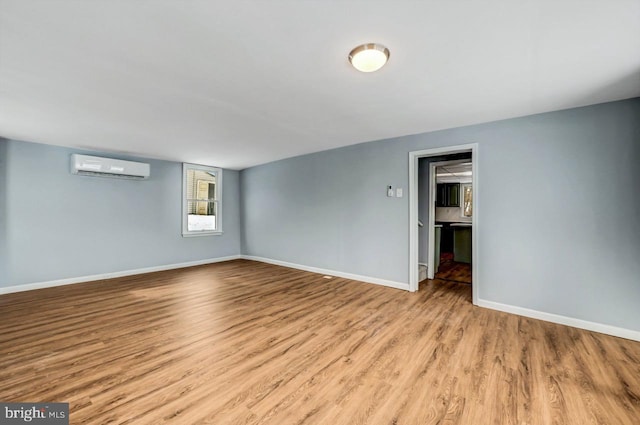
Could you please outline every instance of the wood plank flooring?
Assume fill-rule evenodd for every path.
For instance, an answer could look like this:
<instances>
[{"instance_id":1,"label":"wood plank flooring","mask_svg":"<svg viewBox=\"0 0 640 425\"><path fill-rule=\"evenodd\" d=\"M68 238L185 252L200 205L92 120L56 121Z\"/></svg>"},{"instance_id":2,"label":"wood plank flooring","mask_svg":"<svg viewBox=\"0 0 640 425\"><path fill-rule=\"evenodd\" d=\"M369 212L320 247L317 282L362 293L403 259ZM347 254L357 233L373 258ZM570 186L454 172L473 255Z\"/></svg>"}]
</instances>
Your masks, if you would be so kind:
<instances>
[{"instance_id":1,"label":"wood plank flooring","mask_svg":"<svg viewBox=\"0 0 640 425\"><path fill-rule=\"evenodd\" d=\"M440 264L438 271L435 276L436 279L452 281L470 284L472 283L472 269L471 264L456 262L449 260Z\"/></svg>"},{"instance_id":2,"label":"wood plank flooring","mask_svg":"<svg viewBox=\"0 0 640 425\"><path fill-rule=\"evenodd\" d=\"M640 423L640 343L471 306L469 285L435 280L424 283L419 292L413 293L337 278L326 280L321 275L249 261L241 260L224 263L0 296L0 401L69 401L72 424L385 424L591 424L636 425Z\"/></svg>"}]
</instances>

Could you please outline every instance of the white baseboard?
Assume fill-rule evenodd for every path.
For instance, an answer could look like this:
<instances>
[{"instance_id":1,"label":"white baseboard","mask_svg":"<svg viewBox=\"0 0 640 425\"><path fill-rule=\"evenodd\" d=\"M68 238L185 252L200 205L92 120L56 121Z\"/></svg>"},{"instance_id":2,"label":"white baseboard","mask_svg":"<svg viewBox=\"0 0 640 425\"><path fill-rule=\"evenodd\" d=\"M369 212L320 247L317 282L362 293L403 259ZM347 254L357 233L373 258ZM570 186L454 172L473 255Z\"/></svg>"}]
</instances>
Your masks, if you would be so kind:
<instances>
[{"instance_id":1,"label":"white baseboard","mask_svg":"<svg viewBox=\"0 0 640 425\"><path fill-rule=\"evenodd\" d=\"M49 281L32 283L5 287L0 287L0 295L5 294L46 288L59 286L93 281L147 273L175 269L195 266L220 262L233 260L242 258L241 254L232 256L220 257L216 258L186 262L167 265L163 265L122 271L99 274Z\"/></svg>"},{"instance_id":2,"label":"white baseboard","mask_svg":"<svg viewBox=\"0 0 640 425\"><path fill-rule=\"evenodd\" d=\"M267 263L287 267L325 275L328 275L380 285L389 287L409 291L409 284L405 283L382 279L366 276L347 273L326 269L314 267L261 257L245 255L242 255L243 260L244 259Z\"/></svg>"},{"instance_id":3,"label":"white baseboard","mask_svg":"<svg viewBox=\"0 0 640 425\"><path fill-rule=\"evenodd\" d=\"M479 299L477 305L486 308L514 314L522 316L559 324L596 332L614 336L636 341L640 341L640 331L636 331L603 324L540 311Z\"/></svg>"}]
</instances>

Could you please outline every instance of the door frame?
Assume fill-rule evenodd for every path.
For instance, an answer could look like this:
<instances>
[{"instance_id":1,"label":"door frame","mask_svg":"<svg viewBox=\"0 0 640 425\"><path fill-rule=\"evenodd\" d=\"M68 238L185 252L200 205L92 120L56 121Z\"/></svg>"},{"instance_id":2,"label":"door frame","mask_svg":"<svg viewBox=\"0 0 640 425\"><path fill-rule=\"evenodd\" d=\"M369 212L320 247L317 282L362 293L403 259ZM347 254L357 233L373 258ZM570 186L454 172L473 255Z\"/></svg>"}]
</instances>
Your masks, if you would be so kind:
<instances>
[{"instance_id":1,"label":"door frame","mask_svg":"<svg viewBox=\"0 0 640 425\"><path fill-rule=\"evenodd\" d=\"M472 241L472 303L477 305L479 290L481 283L478 276L478 236L480 198L478 171L479 167L478 160L478 143L441 147L409 152L409 289L412 293L418 290L418 211L418 163L420 158L468 152L472 153L472 176L473 194ZM431 209L435 209L435 190L429 188L429 203L430 207L429 222L430 237L429 258L434 249L433 226L430 224L435 222L435 214L431 214Z\"/></svg>"}]
</instances>

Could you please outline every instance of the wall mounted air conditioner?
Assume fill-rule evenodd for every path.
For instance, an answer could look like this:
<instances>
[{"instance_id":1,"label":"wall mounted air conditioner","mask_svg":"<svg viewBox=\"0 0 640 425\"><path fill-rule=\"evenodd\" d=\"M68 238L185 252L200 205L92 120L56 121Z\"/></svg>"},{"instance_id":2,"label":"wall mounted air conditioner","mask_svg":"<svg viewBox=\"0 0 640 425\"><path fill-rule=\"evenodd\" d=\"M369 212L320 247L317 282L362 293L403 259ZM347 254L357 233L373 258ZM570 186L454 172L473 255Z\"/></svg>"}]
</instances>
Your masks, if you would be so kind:
<instances>
[{"instance_id":1,"label":"wall mounted air conditioner","mask_svg":"<svg viewBox=\"0 0 640 425\"><path fill-rule=\"evenodd\" d=\"M72 154L71 159L70 170L72 174L131 179L145 179L149 177L150 173L150 164L108 158L84 155L76 154Z\"/></svg>"}]
</instances>

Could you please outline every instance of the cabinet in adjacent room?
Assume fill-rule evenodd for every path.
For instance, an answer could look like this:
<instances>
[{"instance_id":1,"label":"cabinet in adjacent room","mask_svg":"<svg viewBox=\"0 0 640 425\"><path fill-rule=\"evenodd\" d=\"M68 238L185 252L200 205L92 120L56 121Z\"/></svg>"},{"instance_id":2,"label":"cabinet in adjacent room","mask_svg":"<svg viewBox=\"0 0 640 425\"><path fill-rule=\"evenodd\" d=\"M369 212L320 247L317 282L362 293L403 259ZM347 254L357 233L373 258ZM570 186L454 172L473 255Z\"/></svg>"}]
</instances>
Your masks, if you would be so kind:
<instances>
[{"instance_id":1,"label":"cabinet in adjacent room","mask_svg":"<svg viewBox=\"0 0 640 425\"><path fill-rule=\"evenodd\" d=\"M472 255L472 232L471 227L454 227L454 241L453 243L454 259L455 262L467 263L471 263Z\"/></svg>"},{"instance_id":2,"label":"cabinet in adjacent room","mask_svg":"<svg viewBox=\"0 0 640 425\"><path fill-rule=\"evenodd\" d=\"M437 185L437 194L436 207L460 207L460 183L441 183Z\"/></svg>"}]
</instances>

